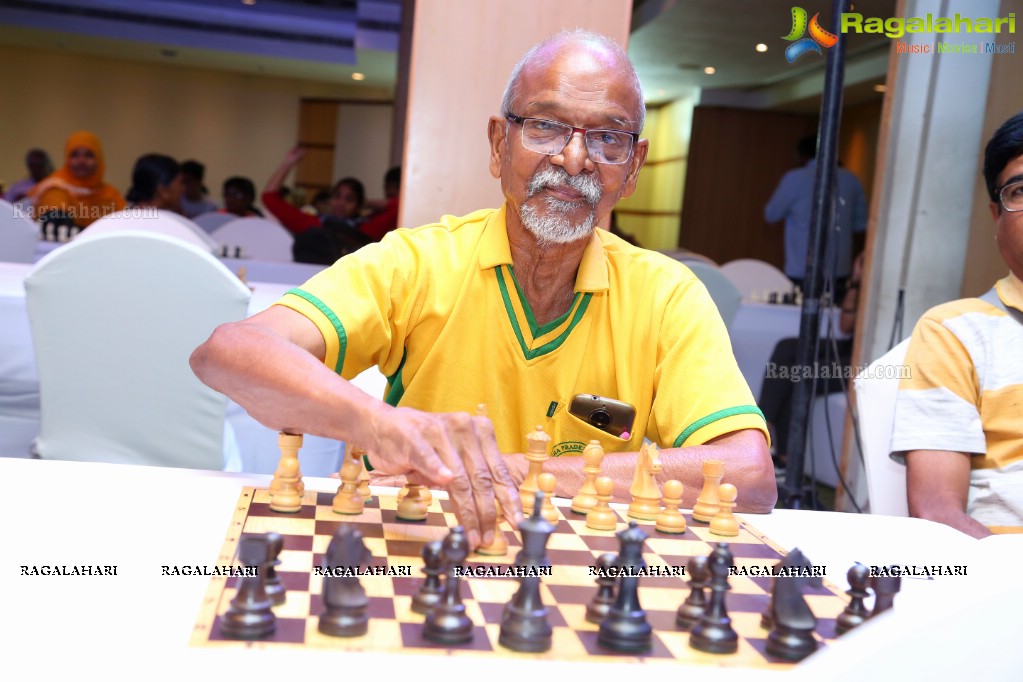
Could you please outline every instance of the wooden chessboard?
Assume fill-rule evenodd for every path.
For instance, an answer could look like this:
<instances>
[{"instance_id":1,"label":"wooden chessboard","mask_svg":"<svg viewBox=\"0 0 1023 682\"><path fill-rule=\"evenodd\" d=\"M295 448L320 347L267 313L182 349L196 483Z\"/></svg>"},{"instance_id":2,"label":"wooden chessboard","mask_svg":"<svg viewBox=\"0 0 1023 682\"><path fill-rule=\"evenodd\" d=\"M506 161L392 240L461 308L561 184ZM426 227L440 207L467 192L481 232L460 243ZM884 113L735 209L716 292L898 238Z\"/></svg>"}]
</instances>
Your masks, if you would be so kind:
<instances>
[{"instance_id":1,"label":"wooden chessboard","mask_svg":"<svg viewBox=\"0 0 1023 682\"><path fill-rule=\"evenodd\" d=\"M677 661L718 666L784 669L793 665L765 653L767 631L760 627L760 618L769 601L770 578L731 576L726 606L740 640L736 654L708 654L689 647L689 634L675 625L676 610L688 594L686 577L641 577L638 596L654 632L653 649L643 654L622 654L603 649L597 645L597 625L585 621L585 609L598 589L588 569L602 553L619 551L614 532L592 530L566 506L557 508L561 517L547 546L552 575L543 578L541 591L553 630L553 649L543 654L518 654L497 644L501 614L519 584L512 578L463 578L462 592L467 614L476 625L473 642L454 647L432 644L420 636L424 617L409 608L422 578L421 548L425 542L442 539L456 522L448 500L433 499L427 521L415 523L397 521L395 497L372 497L361 515L343 516L331 511L332 493L305 492L301 511L287 515L270 511L267 489L243 488L217 565L232 566L241 535L274 531L285 538L277 572L287 590L287 602L275 608L276 633L258 641L229 640L219 633L220 620L234 594L237 578L213 576L191 637L192 646L251 647L310 647L339 650L449 655L469 655L570 660L614 660ZM322 578L312 573L321 564L331 538L342 521L356 525L374 556L372 565L410 572L410 577L363 576L360 580L369 598L369 631L364 637L334 638L317 632ZM716 542L727 539L737 567L774 565L785 552L744 521L738 537L720 538L687 516L688 529L681 536L656 532L652 523L641 525L649 535L643 556L649 566L685 566L692 555L708 555ZM823 588L808 588L807 602L818 618L817 635L823 646L835 638L835 618L847 604L847 596L826 581ZM515 533L508 529L509 553L501 557L469 556L466 565L511 565L521 544ZM616 510L622 521L617 529L626 528L625 510Z\"/></svg>"}]
</instances>

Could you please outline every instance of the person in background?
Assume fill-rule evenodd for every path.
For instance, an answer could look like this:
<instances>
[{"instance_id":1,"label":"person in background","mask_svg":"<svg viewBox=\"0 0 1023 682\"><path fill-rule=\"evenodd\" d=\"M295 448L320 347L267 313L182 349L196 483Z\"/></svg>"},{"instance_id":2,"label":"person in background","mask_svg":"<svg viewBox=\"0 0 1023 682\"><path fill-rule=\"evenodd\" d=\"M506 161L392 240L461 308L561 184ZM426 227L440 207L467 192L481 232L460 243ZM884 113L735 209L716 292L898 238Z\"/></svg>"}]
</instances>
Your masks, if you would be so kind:
<instances>
[{"instance_id":1,"label":"person in background","mask_svg":"<svg viewBox=\"0 0 1023 682\"><path fill-rule=\"evenodd\" d=\"M28 173L27 177L12 184L4 196L5 200L13 204L29 196L38 183L54 171L49 155L43 149L32 149L26 155L25 162Z\"/></svg>"},{"instance_id":2,"label":"person in background","mask_svg":"<svg viewBox=\"0 0 1023 682\"><path fill-rule=\"evenodd\" d=\"M329 214L331 206L331 199L332 195L330 191L326 190L319 190L313 197L309 205L303 207L303 211L321 218Z\"/></svg>"},{"instance_id":3,"label":"person in background","mask_svg":"<svg viewBox=\"0 0 1023 682\"><path fill-rule=\"evenodd\" d=\"M222 193L224 202L223 212L230 213L242 217L262 217L265 215L254 205L255 199L255 187L252 181L246 177L234 176L224 181Z\"/></svg>"},{"instance_id":4,"label":"person in background","mask_svg":"<svg viewBox=\"0 0 1023 682\"><path fill-rule=\"evenodd\" d=\"M205 166L196 160L189 160L181 163L181 172L183 188L183 193L181 199L181 214L190 219L205 213L216 212L219 208L216 203L209 199L207 189L204 185Z\"/></svg>"},{"instance_id":5,"label":"person in background","mask_svg":"<svg viewBox=\"0 0 1023 682\"><path fill-rule=\"evenodd\" d=\"M397 227L399 211L399 203L401 180L401 166L396 166L387 171L384 178L384 199L368 201L367 205L373 212L360 223L359 230L373 241L380 241L383 236Z\"/></svg>"},{"instance_id":6,"label":"person in background","mask_svg":"<svg viewBox=\"0 0 1023 682\"><path fill-rule=\"evenodd\" d=\"M180 165L171 157L159 154L148 154L139 158L135 163L132 174L132 185L127 194L127 199L130 204L137 207L149 207L181 213L181 201L184 191L184 184Z\"/></svg>"},{"instance_id":7,"label":"person in background","mask_svg":"<svg viewBox=\"0 0 1023 682\"><path fill-rule=\"evenodd\" d=\"M41 181L31 192L36 217L41 221L65 220L80 228L86 227L105 215L121 210L126 206L125 199L118 190L104 181L105 165L101 143L96 135L86 131L78 131L69 136L65 144L65 161L62 167Z\"/></svg>"}]
</instances>

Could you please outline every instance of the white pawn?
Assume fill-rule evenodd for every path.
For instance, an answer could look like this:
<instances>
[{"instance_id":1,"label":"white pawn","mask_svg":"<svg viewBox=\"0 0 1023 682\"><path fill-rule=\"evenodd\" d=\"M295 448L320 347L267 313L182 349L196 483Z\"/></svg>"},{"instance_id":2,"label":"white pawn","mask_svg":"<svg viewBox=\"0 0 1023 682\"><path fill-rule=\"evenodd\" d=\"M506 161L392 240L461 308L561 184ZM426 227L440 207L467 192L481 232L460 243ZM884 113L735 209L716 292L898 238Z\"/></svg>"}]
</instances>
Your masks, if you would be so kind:
<instances>
[{"instance_id":1,"label":"white pawn","mask_svg":"<svg viewBox=\"0 0 1023 682\"><path fill-rule=\"evenodd\" d=\"M719 511L710 522L709 530L712 534L723 536L737 536L739 532L739 523L733 513L733 509L736 505L737 490L734 485L726 483L719 486Z\"/></svg>"},{"instance_id":2,"label":"white pawn","mask_svg":"<svg viewBox=\"0 0 1023 682\"><path fill-rule=\"evenodd\" d=\"M613 488L613 481L610 477L602 476L596 480L595 485L597 492L597 504L586 515L586 527L596 530L614 531L617 527L618 516L609 506Z\"/></svg>"},{"instance_id":3,"label":"white pawn","mask_svg":"<svg viewBox=\"0 0 1023 682\"><path fill-rule=\"evenodd\" d=\"M335 513L349 515L361 514L364 509L365 500L359 489L360 476L362 471L362 464L361 459L356 459L350 455L346 457L339 473L341 483L332 502L332 509Z\"/></svg>"},{"instance_id":4,"label":"white pawn","mask_svg":"<svg viewBox=\"0 0 1023 682\"><path fill-rule=\"evenodd\" d=\"M572 500L571 511L580 514L585 514L597 504L595 481L600 474L602 461L605 453L598 440L591 440L582 453L584 464L585 479L578 493Z\"/></svg>"},{"instance_id":5,"label":"white pawn","mask_svg":"<svg viewBox=\"0 0 1023 682\"><path fill-rule=\"evenodd\" d=\"M554 491L556 487L556 477L547 471L539 475L538 480L539 490L544 493L543 504L541 510L541 514L545 520L552 524L557 524L559 519L559 515L553 503Z\"/></svg>"},{"instance_id":6,"label":"white pawn","mask_svg":"<svg viewBox=\"0 0 1023 682\"><path fill-rule=\"evenodd\" d=\"M425 499L422 491L426 490L425 486L417 484L407 484L408 492L402 500L397 504L396 515L398 519L406 521L424 521L427 517L429 503Z\"/></svg>"},{"instance_id":7,"label":"white pawn","mask_svg":"<svg viewBox=\"0 0 1023 682\"><path fill-rule=\"evenodd\" d=\"M679 511L683 490L682 482L672 479L665 482L663 486L663 499L664 509L657 514L655 521L655 529L663 533L678 534L684 533L686 526L684 515Z\"/></svg>"}]
</instances>

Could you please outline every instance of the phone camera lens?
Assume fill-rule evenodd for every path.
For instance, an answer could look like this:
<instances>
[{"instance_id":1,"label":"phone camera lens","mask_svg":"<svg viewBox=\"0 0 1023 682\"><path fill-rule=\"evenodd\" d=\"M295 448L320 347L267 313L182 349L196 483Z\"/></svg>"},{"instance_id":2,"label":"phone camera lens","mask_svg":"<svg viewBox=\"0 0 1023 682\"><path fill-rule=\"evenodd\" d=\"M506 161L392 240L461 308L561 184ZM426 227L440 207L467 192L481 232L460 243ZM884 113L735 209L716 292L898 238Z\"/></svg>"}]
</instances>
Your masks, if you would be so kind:
<instances>
[{"instance_id":1,"label":"phone camera lens","mask_svg":"<svg viewBox=\"0 0 1023 682\"><path fill-rule=\"evenodd\" d=\"M589 418L590 424L598 428L603 429L607 427L611 423L612 419L610 413L605 408L601 407L590 413Z\"/></svg>"}]
</instances>

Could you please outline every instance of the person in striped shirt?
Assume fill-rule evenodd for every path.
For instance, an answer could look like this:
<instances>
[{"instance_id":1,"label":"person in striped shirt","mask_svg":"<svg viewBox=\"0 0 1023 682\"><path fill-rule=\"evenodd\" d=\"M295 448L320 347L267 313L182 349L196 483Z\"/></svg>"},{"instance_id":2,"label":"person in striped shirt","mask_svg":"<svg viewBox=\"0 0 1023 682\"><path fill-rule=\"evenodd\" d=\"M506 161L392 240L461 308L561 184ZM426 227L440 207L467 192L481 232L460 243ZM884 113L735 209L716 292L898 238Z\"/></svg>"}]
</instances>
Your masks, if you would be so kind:
<instances>
[{"instance_id":1,"label":"person in striped shirt","mask_svg":"<svg viewBox=\"0 0 1023 682\"><path fill-rule=\"evenodd\" d=\"M1010 272L982 297L956 300L930 309L916 324L907 353L908 377L902 380L896 406L891 456L906 463L909 511L912 516L938 521L978 538L997 532L1023 532L1023 305L1023 111L1002 124L985 149L984 172L999 250Z\"/></svg>"}]
</instances>

